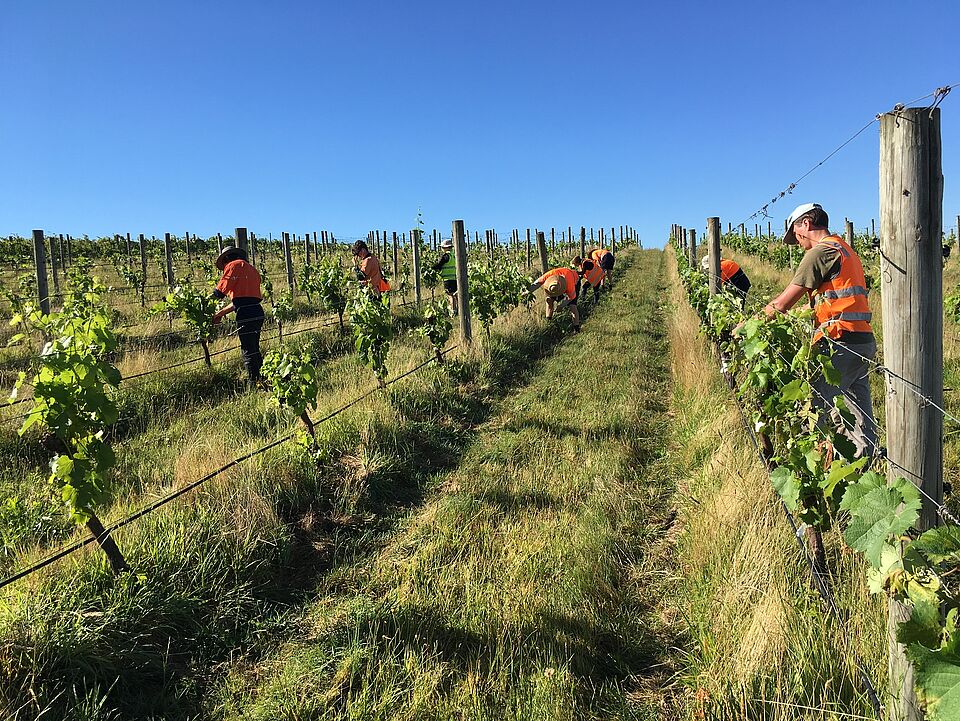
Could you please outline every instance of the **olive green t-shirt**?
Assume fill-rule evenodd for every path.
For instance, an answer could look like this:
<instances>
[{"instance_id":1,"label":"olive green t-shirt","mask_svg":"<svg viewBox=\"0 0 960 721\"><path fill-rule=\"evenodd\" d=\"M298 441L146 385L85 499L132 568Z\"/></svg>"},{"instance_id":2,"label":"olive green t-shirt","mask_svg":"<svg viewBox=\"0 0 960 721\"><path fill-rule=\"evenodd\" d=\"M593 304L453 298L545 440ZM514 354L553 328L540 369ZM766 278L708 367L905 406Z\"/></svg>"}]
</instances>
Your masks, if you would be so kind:
<instances>
[{"instance_id":1,"label":"olive green t-shirt","mask_svg":"<svg viewBox=\"0 0 960 721\"><path fill-rule=\"evenodd\" d=\"M822 284L835 278L839 273L841 268L840 257L840 251L834 247L823 243L817 243L810 250L806 251L799 264L791 283L812 290L818 289Z\"/></svg>"}]
</instances>

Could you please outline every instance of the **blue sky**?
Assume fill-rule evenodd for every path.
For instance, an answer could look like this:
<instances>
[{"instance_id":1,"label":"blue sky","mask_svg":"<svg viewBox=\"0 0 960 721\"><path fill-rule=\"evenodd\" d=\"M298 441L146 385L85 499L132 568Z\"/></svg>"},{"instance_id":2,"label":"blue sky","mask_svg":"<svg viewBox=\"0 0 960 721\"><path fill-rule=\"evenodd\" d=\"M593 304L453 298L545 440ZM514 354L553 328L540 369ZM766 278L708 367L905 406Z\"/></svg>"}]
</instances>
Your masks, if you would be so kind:
<instances>
[{"instance_id":1,"label":"blue sky","mask_svg":"<svg viewBox=\"0 0 960 721\"><path fill-rule=\"evenodd\" d=\"M259 234L330 229L340 237L360 235L372 228L407 231L422 206L426 226L449 232L451 219L463 218L468 228L634 225L648 245L660 245L673 221L699 228L710 214L735 223L743 220L879 112L960 80L960 60L950 35L960 19L957 3L928 0L921 9L901 2L804 3L481 2L129 2L6 0L0 7L0 145L0 235L32 230L97 235L121 232L214 234L243 224ZM839 223L847 215L861 227L878 215L878 129L874 125L773 208L775 228L798 202L819 200ZM960 88L942 104L945 228L960 211L957 181Z\"/></svg>"}]
</instances>

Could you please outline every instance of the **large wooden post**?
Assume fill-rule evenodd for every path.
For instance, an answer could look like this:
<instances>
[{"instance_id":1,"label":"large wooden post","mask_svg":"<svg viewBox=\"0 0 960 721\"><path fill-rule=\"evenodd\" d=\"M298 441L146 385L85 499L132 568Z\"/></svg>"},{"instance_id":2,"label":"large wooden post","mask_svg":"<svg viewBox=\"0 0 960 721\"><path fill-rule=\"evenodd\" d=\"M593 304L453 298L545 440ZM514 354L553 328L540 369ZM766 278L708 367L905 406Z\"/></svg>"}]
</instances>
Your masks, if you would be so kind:
<instances>
[{"instance_id":1,"label":"large wooden post","mask_svg":"<svg viewBox=\"0 0 960 721\"><path fill-rule=\"evenodd\" d=\"M720 262L721 258L720 241L720 217L707 217L707 238L709 263L708 265L709 291L711 295L718 294L720 287Z\"/></svg>"},{"instance_id":2,"label":"large wooden post","mask_svg":"<svg viewBox=\"0 0 960 721\"><path fill-rule=\"evenodd\" d=\"M454 248L457 277L457 302L461 341L467 345L472 344L472 331L471 327L467 264L468 256L463 220L454 220L452 224L452 237Z\"/></svg>"},{"instance_id":3,"label":"large wooden post","mask_svg":"<svg viewBox=\"0 0 960 721\"><path fill-rule=\"evenodd\" d=\"M537 231L536 238L541 267L541 273L544 274L549 270L549 259L544 232Z\"/></svg>"},{"instance_id":4,"label":"large wooden post","mask_svg":"<svg viewBox=\"0 0 960 721\"><path fill-rule=\"evenodd\" d=\"M311 241L310 232L306 232L304 236L305 265L310 265L311 261Z\"/></svg>"},{"instance_id":5,"label":"large wooden post","mask_svg":"<svg viewBox=\"0 0 960 721\"><path fill-rule=\"evenodd\" d=\"M586 230L584 226L581 226L580 230L579 245L579 253L581 258L586 257Z\"/></svg>"},{"instance_id":6,"label":"large wooden post","mask_svg":"<svg viewBox=\"0 0 960 721\"><path fill-rule=\"evenodd\" d=\"M847 243L852 246L854 239L854 226L853 222L848 219L845 222L845 238Z\"/></svg>"},{"instance_id":7,"label":"large wooden post","mask_svg":"<svg viewBox=\"0 0 960 721\"><path fill-rule=\"evenodd\" d=\"M529 270L532 266L532 253L531 232L530 228L526 228L526 268Z\"/></svg>"},{"instance_id":8,"label":"large wooden post","mask_svg":"<svg viewBox=\"0 0 960 721\"><path fill-rule=\"evenodd\" d=\"M411 230L411 243L415 301L418 306L420 305L422 300L421 279L421 270L420 266L421 260L420 252L421 254L422 231L419 228Z\"/></svg>"},{"instance_id":9,"label":"large wooden post","mask_svg":"<svg viewBox=\"0 0 960 721\"><path fill-rule=\"evenodd\" d=\"M942 414L931 402L943 408L943 323L941 234L943 185L939 109L912 108L880 116L880 234L883 243L882 262L883 359L887 369L886 424L893 431L887 435L888 476L891 480L903 474L894 466L901 466L921 486L924 496L918 530L923 531L938 524L937 508L942 502ZM906 657L904 646L896 641L897 625L910 617L910 608L891 600L888 609L888 622L890 698L888 704L890 721L914 721L923 717L916 703L914 669Z\"/></svg>"},{"instance_id":10,"label":"large wooden post","mask_svg":"<svg viewBox=\"0 0 960 721\"><path fill-rule=\"evenodd\" d=\"M288 288L292 295L294 288L294 276L290 242L290 232L282 232L282 246L285 265Z\"/></svg>"},{"instance_id":11,"label":"large wooden post","mask_svg":"<svg viewBox=\"0 0 960 721\"><path fill-rule=\"evenodd\" d=\"M171 234L168 232L164 232L164 248L166 267L166 281L169 289L173 289L175 283L173 267L172 249L171 242Z\"/></svg>"},{"instance_id":12,"label":"large wooden post","mask_svg":"<svg viewBox=\"0 0 960 721\"><path fill-rule=\"evenodd\" d=\"M140 259L141 271L143 285L147 286L147 263L146 242L144 234L138 234L138 239Z\"/></svg>"},{"instance_id":13,"label":"large wooden post","mask_svg":"<svg viewBox=\"0 0 960 721\"><path fill-rule=\"evenodd\" d=\"M692 267L696 264L696 229L688 229L687 233L688 239L687 247L688 253L688 258Z\"/></svg>"},{"instance_id":14,"label":"large wooden post","mask_svg":"<svg viewBox=\"0 0 960 721\"><path fill-rule=\"evenodd\" d=\"M249 253L247 228L236 227L235 230L236 247Z\"/></svg>"},{"instance_id":15,"label":"large wooden post","mask_svg":"<svg viewBox=\"0 0 960 721\"><path fill-rule=\"evenodd\" d=\"M58 274L57 251L57 240L56 236L50 236L50 267L54 290L54 295L59 297L60 291Z\"/></svg>"},{"instance_id":16,"label":"large wooden post","mask_svg":"<svg viewBox=\"0 0 960 721\"><path fill-rule=\"evenodd\" d=\"M36 279L38 299L41 311L45 315L49 314L50 310L50 304L46 264L46 255L44 233L42 229L36 229L32 231Z\"/></svg>"}]
</instances>

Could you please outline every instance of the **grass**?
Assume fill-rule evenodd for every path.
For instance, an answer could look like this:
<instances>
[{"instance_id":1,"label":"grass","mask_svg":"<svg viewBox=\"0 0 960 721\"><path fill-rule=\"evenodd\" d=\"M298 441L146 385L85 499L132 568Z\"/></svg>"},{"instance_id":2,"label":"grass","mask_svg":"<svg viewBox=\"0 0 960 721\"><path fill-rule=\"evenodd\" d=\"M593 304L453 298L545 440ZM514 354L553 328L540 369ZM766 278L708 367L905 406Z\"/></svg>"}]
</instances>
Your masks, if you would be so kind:
<instances>
[{"instance_id":1,"label":"grass","mask_svg":"<svg viewBox=\"0 0 960 721\"><path fill-rule=\"evenodd\" d=\"M484 353L463 355L443 368L426 371L368 399L320 428L323 453L315 460L293 443L273 450L117 534L118 542L136 570L132 575L112 578L98 552L84 552L1 592L0 615L0 705L11 718L32 718L43 712L62 718L192 718L200 713L209 688L233 655L255 658L271 646L274 635L289 626L290 617L321 580L345 563L375 552L409 510L420 505L438 473L457 465L475 426L486 418L496 400L524 381L530 368L563 336L563 324L545 322L538 312L518 311L498 325ZM120 467L137 480L103 517L115 519L162 489L199 476L229 458L283 434L295 424L257 394L220 395L214 388L163 411L149 395L126 400L134 419L119 454ZM324 365L318 416L367 390L373 377L352 358L332 352ZM396 338L388 361L392 375L404 371L430 355L418 337L402 333ZM29 561L33 552L25 551L13 558L17 567Z\"/></svg>"},{"instance_id":2,"label":"grass","mask_svg":"<svg viewBox=\"0 0 960 721\"><path fill-rule=\"evenodd\" d=\"M842 627L831 621L818 595L811 589L803 555L784 516L767 475L745 435L712 356L698 332L698 321L684 299L673 269L673 313L669 323L674 381L672 455L679 480L677 502L683 530L676 539L681 568L674 598L691 634L692 646L681 678L688 691L688 716L705 719L843 719L845 714L875 717L850 658L860 654L881 694L884 688L886 654L885 613L882 600L867 593L864 563L844 546L835 531L825 535L834 587L844 620ZM742 262L752 280L772 285L780 281L770 273L758 272L746 261Z\"/></svg>"},{"instance_id":3,"label":"grass","mask_svg":"<svg viewBox=\"0 0 960 721\"><path fill-rule=\"evenodd\" d=\"M326 578L301 618L298 633L259 664L241 660L231 670L210 712L215 717L265 719L340 718L621 718L654 719L673 706L666 686L674 628L660 616L659 585L670 564L662 536L670 524L670 482L659 473L669 393L665 340L658 302L661 254L646 252L583 328L538 365L529 383L497 405L456 469L438 478L438 486L397 535L374 556L352 559Z\"/></svg>"}]
</instances>

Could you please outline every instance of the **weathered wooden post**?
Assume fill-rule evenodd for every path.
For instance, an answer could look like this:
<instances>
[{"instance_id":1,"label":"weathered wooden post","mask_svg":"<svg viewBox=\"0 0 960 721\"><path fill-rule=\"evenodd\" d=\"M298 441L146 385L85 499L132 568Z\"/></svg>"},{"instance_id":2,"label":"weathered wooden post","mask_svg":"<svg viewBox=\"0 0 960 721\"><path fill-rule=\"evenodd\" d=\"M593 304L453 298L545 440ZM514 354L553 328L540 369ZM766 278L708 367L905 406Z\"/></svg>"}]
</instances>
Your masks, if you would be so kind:
<instances>
[{"instance_id":1,"label":"weathered wooden post","mask_svg":"<svg viewBox=\"0 0 960 721\"><path fill-rule=\"evenodd\" d=\"M303 237L304 241L305 265L310 265L311 261L311 240L310 233L306 232Z\"/></svg>"},{"instance_id":2,"label":"weathered wooden post","mask_svg":"<svg viewBox=\"0 0 960 721\"><path fill-rule=\"evenodd\" d=\"M38 301L40 306L41 312L46 315L50 313L50 304L46 263L46 257L44 233L42 229L34 229L32 233Z\"/></svg>"},{"instance_id":3,"label":"weathered wooden post","mask_svg":"<svg viewBox=\"0 0 960 721\"><path fill-rule=\"evenodd\" d=\"M172 253L171 234L168 232L164 232L164 248L166 267L166 279L165 279L169 289L172 290L175 284Z\"/></svg>"},{"instance_id":4,"label":"weathered wooden post","mask_svg":"<svg viewBox=\"0 0 960 721\"><path fill-rule=\"evenodd\" d=\"M845 222L845 238L847 243L852 247L854 239L854 227L853 222L848 219Z\"/></svg>"},{"instance_id":5,"label":"weathered wooden post","mask_svg":"<svg viewBox=\"0 0 960 721\"><path fill-rule=\"evenodd\" d=\"M294 288L294 276L291 252L290 237L290 232L282 232L282 247L285 265L288 287L288 288L292 295Z\"/></svg>"},{"instance_id":6,"label":"weathered wooden post","mask_svg":"<svg viewBox=\"0 0 960 721\"><path fill-rule=\"evenodd\" d=\"M142 280L141 301L142 303L144 300L145 288L148 282L147 269L147 261L146 242L145 235L141 233L142 234L138 234L138 240Z\"/></svg>"},{"instance_id":7,"label":"weathered wooden post","mask_svg":"<svg viewBox=\"0 0 960 721\"><path fill-rule=\"evenodd\" d=\"M50 236L50 266L55 296L59 296L60 292L56 246L57 240L56 236Z\"/></svg>"},{"instance_id":8,"label":"weathered wooden post","mask_svg":"<svg viewBox=\"0 0 960 721\"><path fill-rule=\"evenodd\" d=\"M549 270L549 257L544 233L540 231L537 231L536 238L541 267L541 273L544 274Z\"/></svg>"},{"instance_id":9,"label":"weathered wooden post","mask_svg":"<svg viewBox=\"0 0 960 721\"><path fill-rule=\"evenodd\" d=\"M896 431L887 435L888 477L891 481L901 474L896 467L902 467L922 489L924 498L918 528L920 532L938 525L938 508L942 501L942 443L943 417L935 405L943 406L943 322L941 234L943 182L941 160L940 110L925 108L909 108L880 116L880 219L883 244L882 262L883 361L887 370L886 425ZM910 608L891 599L888 606L889 676L890 685L889 718L893 721L914 721L923 717L917 703L914 670L896 636L897 626L910 618Z\"/></svg>"},{"instance_id":10,"label":"weathered wooden post","mask_svg":"<svg viewBox=\"0 0 960 721\"><path fill-rule=\"evenodd\" d=\"M711 295L717 294L720 289L720 262L721 258L720 239L720 217L707 217L708 268L709 290Z\"/></svg>"},{"instance_id":11,"label":"weathered wooden post","mask_svg":"<svg viewBox=\"0 0 960 721\"><path fill-rule=\"evenodd\" d=\"M223 242L221 233L217 233L216 239L217 237L218 254L223 252Z\"/></svg>"},{"instance_id":12,"label":"weathered wooden post","mask_svg":"<svg viewBox=\"0 0 960 721\"><path fill-rule=\"evenodd\" d=\"M418 228L411 230L412 248L412 258L414 281L415 300L418 306L420 305L422 300L421 277L421 249L422 231Z\"/></svg>"},{"instance_id":13,"label":"weathered wooden post","mask_svg":"<svg viewBox=\"0 0 960 721\"><path fill-rule=\"evenodd\" d=\"M462 220L454 220L452 224L452 238L453 242L457 275L457 302L461 341L469 346L472 342L472 332L471 325L467 266L468 262L467 241Z\"/></svg>"},{"instance_id":14,"label":"weathered wooden post","mask_svg":"<svg viewBox=\"0 0 960 721\"><path fill-rule=\"evenodd\" d=\"M399 283L399 255L398 236L396 232L392 232L392 250L393 274L396 282Z\"/></svg>"},{"instance_id":15,"label":"weathered wooden post","mask_svg":"<svg viewBox=\"0 0 960 721\"><path fill-rule=\"evenodd\" d=\"M616 237L612 231L611 236L611 246L610 250L615 256L617 248L617 241ZM623 228L621 225L621 232L620 236L622 245L623 241Z\"/></svg>"},{"instance_id":16,"label":"weathered wooden post","mask_svg":"<svg viewBox=\"0 0 960 721\"><path fill-rule=\"evenodd\" d=\"M190 244L190 237L189 232L185 232L184 240L187 262L188 267L192 261L191 249Z\"/></svg>"},{"instance_id":17,"label":"weathered wooden post","mask_svg":"<svg viewBox=\"0 0 960 721\"><path fill-rule=\"evenodd\" d=\"M688 257L691 267L696 265L696 229L688 229Z\"/></svg>"},{"instance_id":18,"label":"weathered wooden post","mask_svg":"<svg viewBox=\"0 0 960 721\"><path fill-rule=\"evenodd\" d=\"M235 230L236 247L249 253L247 228L236 227Z\"/></svg>"}]
</instances>

